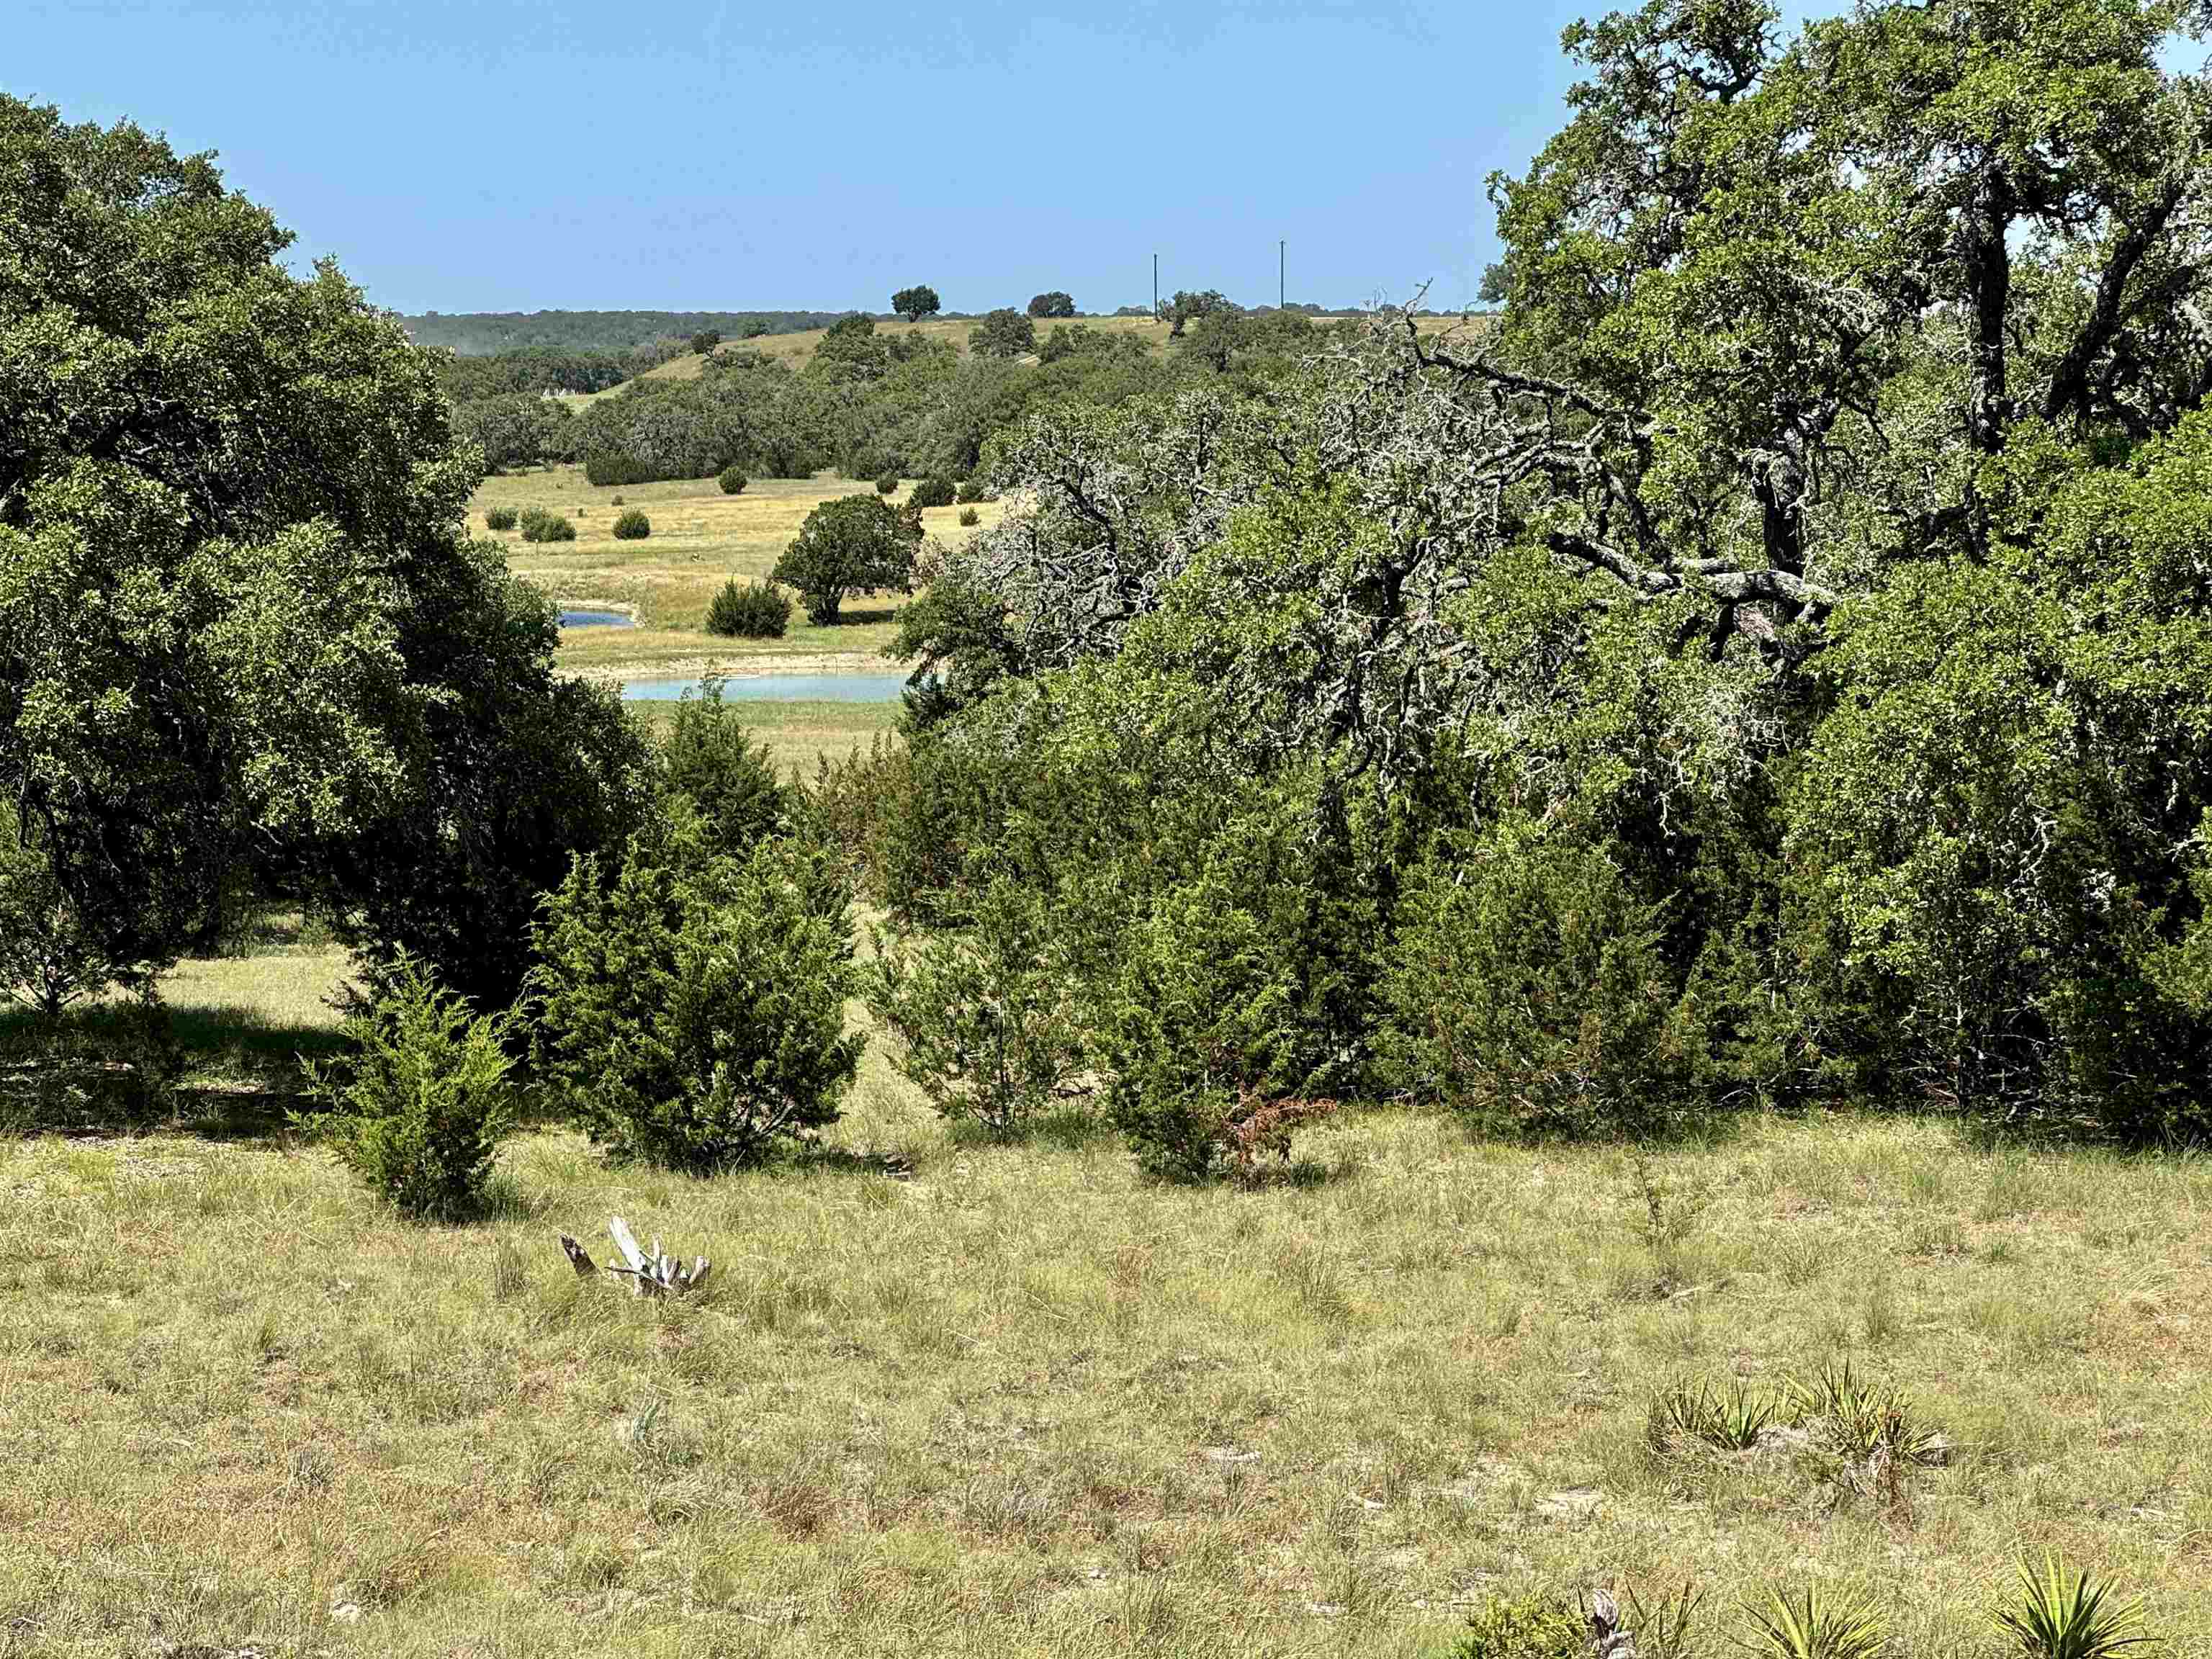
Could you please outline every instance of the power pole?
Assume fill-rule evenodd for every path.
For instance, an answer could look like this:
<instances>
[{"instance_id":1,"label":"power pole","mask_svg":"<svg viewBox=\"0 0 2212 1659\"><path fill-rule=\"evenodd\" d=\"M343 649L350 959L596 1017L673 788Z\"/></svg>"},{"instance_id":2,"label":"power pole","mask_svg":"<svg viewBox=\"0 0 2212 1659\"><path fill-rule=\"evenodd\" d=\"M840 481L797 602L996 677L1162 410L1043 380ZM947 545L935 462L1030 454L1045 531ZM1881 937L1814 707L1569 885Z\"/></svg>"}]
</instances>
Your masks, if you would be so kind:
<instances>
[{"instance_id":1,"label":"power pole","mask_svg":"<svg viewBox=\"0 0 2212 1659\"><path fill-rule=\"evenodd\" d=\"M1279 311L1286 309L1286 239L1279 239Z\"/></svg>"},{"instance_id":2,"label":"power pole","mask_svg":"<svg viewBox=\"0 0 2212 1659\"><path fill-rule=\"evenodd\" d=\"M1152 263L1152 313L1153 319L1157 322L1158 316L1158 257L1156 252Z\"/></svg>"}]
</instances>

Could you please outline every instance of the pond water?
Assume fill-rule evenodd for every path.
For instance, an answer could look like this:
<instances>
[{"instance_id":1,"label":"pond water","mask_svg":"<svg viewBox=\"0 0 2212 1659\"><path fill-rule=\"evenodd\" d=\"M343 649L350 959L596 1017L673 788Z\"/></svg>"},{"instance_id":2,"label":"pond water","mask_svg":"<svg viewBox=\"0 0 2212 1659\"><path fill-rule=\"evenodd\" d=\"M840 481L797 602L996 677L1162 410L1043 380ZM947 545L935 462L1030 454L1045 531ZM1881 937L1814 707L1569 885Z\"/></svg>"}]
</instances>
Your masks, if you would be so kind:
<instances>
[{"instance_id":1,"label":"pond water","mask_svg":"<svg viewBox=\"0 0 2212 1659\"><path fill-rule=\"evenodd\" d=\"M906 682L903 674L862 674L818 675L774 674L729 678L724 682L723 695L727 701L761 701L886 702L897 702ZM621 696L627 701L672 701L701 686L699 679L643 679L624 681Z\"/></svg>"},{"instance_id":2,"label":"pond water","mask_svg":"<svg viewBox=\"0 0 2212 1659\"><path fill-rule=\"evenodd\" d=\"M636 625L634 617L624 613L599 610L563 610L559 614L559 625L563 628L587 628L592 627L632 628Z\"/></svg>"}]
</instances>

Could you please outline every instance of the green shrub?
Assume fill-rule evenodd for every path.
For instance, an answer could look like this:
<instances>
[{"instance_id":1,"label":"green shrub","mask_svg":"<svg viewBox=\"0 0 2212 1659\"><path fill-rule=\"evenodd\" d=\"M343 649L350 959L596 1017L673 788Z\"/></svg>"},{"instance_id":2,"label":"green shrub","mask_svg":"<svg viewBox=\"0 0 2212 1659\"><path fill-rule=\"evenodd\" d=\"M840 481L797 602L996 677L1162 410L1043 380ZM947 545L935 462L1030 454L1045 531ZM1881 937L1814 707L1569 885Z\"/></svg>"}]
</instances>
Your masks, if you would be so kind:
<instances>
[{"instance_id":1,"label":"green shrub","mask_svg":"<svg viewBox=\"0 0 2212 1659\"><path fill-rule=\"evenodd\" d=\"M625 497L617 493L610 498L610 506L619 507L625 505Z\"/></svg>"},{"instance_id":2,"label":"green shrub","mask_svg":"<svg viewBox=\"0 0 2212 1659\"><path fill-rule=\"evenodd\" d=\"M1492 1595L1468 1621L1469 1628L1449 1650L1449 1659L1586 1659L1589 1648L1584 1620L1574 1604L1562 1597L1532 1595L1510 1600Z\"/></svg>"},{"instance_id":3,"label":"green shrub","mask_svg":"<svg viewBox=\"0 0 2212 1659\"><path fill-rule=\"evenodd\" d=\"M726 495L736 495L744 491L749 481L743 471L733 464L724 468L718 475L718 483L722 492Z\"/></svg>"},{"instance_id":4,"label":"green shrub","mask_svg":"<svg viewBox=\"0 0 2212 1659\"><path fill-rule=\"evenodd\" d=\"M392 965L369 1006L349 1018L342 1029L354 1046L352 1054L328 1067L306 1066L310 1097L325 1109L314 1116L295 1115L295 1123L325 1141L341 1160L404 1214L447 1221L464 1218L479 1206L499 1144L514 1121L504 1016L472 1017L463 1000L441 989L430 970L403 955Z\"/></svg>"},{"instance_id":5,"label":"green shrub","mask_svg":"<svg viewBox=\"0 0 2212 1659\"><path fill-rule=\"evenodd\" d=\"M1361 1044L1368 950L1378 932L1366 882L1346 854L1340 826L1316 825L1310 777L1251 788L1203 836L1175 824L1158 826L1133 866L1099 871L1097 897L1130 889L1153 864L1186 872L1147 897L1111 943L1084 938L1078 909L1072 951L1109 958L1091 993L1098 1045L1108 1075L1107 1113L1147 1174L1181 1181L1249 1172L1261 1152L1287 1152L1289 1128L1332 1108L1331 1097L1354 1079L1345 1066Z\"/></svg>"},{"instance_id":6,"label":"green shrub","mask_svg":"<svg viewBox=\"0 0 2212 1659\"><path fill-rule=\"evenodd\" d=\"M935 507L952 505L955 501L955 487L950 480L939 477L921 479L915 487L908 499L908 507Z\"/></svg>"},{"instance_id":7,"label":"green shrub","mask_svg":"<svg viewBox=\"0 0 2212 1659\"><path fill-rule=\"evenodd\" d=\"M876 479L876 489L879 495L887 496L896 492L899 486L899 478L894 474L886 472Z\"/></svg>"},{"instance_id":8,"label":"green shrub","mask_svg":"<svg viewBox=\"0 0 2212 1659\"><path fill-rule=\"evenodd\" d=\"M720 851L740 856L775 831L787 803L766 747L754 744L736 706L724 701L724 678L709 674L696 691L686 690L678 704L673 726L659 752L664 787L687 798L696 809L708 840Z\"/></svg>"},{"instance_id":9,"label":"green shrub","mask_svg":"<svg viewBox=\"0 0 2212 1659\"><path fill-rule=\"evenodd\" d=\"M856 988L843 890L790 842L768 842L741 860L717 853L696 814L679 798L628 846L611 877L595 854L577 860L564 883L545 899L533 937L541 963L533 973L533 1061L552 1099L572 1111L593 1139L616 1155L702 1174L758 1161L779 1145L831 1124L857 1070L864 1039L845 1033L844 1000Z\"/></svg>"},{"instance_id":10,"label":"green shrub","mask_svg":"<svg viewBox=\"0 0 2212 1659\"><path fill-rule=\"evenodd\" d=\"M706 625L709 632L726 636L750 638L781 637L786 632L793 607L790 599L777 587L767 583L741 583L732 577L716 594L709 607Z\"/></svg>"},{"instance_id":11,"label":"green shrub","mask_svg":"<svg viewBox=\"0 0 2212 1659\"><path fill-rule=\"evenodd\" d=\"M866 979L870 1008L905 1044L901 1067L948 1120L975 1121L994 1135L1010 1135L1030 1117L1049 1108L1085 1068L1080 1030L1064 967L1052 959L1044 898L1018 883L994 880L978 898L970 925L920 942L884 945Z\"/></svg>"},{"instance_id":12,"label":"green shrub","mask_svg":"<svg viewBox=\"0 0 2212 1659\"><path fill-rule=\"evenodd\" d=\"M1169 891L1122 941L1123 965L1103 1035L1105 1058L1113 1076L1107 1092L1108 1115L1146 1174L1168 1181L1204 1181L1226 1172L1231 1128L1237 1115L1289 1086L1277 1080L1296 1038L1285 1017L1291 997L1287 975L1273 957L1262 926L1248 910L1222 902L1222 895L1195 885Z\"/></svg>"},{"instance_id":13,"label":"green shrub","mask_svg":"<svg viewBox=\"0 0 2212 1659\"><path fill-rule=\"evenodd\" d=\"M974 507L962 508L958 517L958 523L964 527L973 527L980 524L980 514Z\"/></svg>"},{"instance_id":14,"label":"green shrub","mask_svg":"<svg viewBox=\"0 0 2212 1659\"><path fill-rule=\"evenodd\" d=\"M1842 693L1809 743L1788 799L1795 949L1811 1015L1826 1037L1839 1082L1874 1103L1914 1106L1928 1101L1996 1120L2148 1142L2199 1140L2212 1130L2200 1078L2212 1060L2212 1001L2202 975L2212 878L2202 829L2205 817L2212 632L2203 617L2156 614L2141 590L2188 593L2197 580L2174 569L2130 572L2129 524L2089 520L2080 532L2116 574L2090 592L2057 600L2015 572L1961 563L1903 571L1841 623L1829 673Z\"/></svg>"},{"instance_id":15,"label":"green shrub","mask_svg":"<svg viewBox=\"0 0 2212 1659\"><path fill-rule=\"evenodd\" d=\"M612 527L612 534L617 539L644 539L651 535L650 518L641 509L633 507L623 512L616 520Z\"/></svg>"},{"instance_id":16,"label":"green shrub","mask_svg":"<svg viewBox=\"0 0 2212 1659\"><path fill-rule=\"evenodd\" d=\"M963 504L969 504L980 502L986 499L984 487L980 478L971 477L959 483L956 494L957 501Z\"/></svg>"},{"instance_id":17,"label":"green shrub","mask_svg":"<svg viewBox=\"0 0 2212 1659\"><path fill-rule=\"evenodd\" d=\"M113 983L132 977L127 966L113 962L78 907L62 890L44 847L27 842L13 805L0 801L0 997L14 1000L52 1023L72 1005L94 998Z\"/></svg>"},{"instance_id":18,"label":"green shrub","mask_svg":"<svg viewBox=\"0 0 2212 1659\"><path fill-rule=\"evenodd\" d=\"M514 508L508 507L495 507L486 510L485 521L488 528L494 531L504 531L512 529L516 526L518 515Z\"/></svg>"},{"instance_id":19,"label":"green shrub","mask_svg":"<svg viewBox=\"0 0 2212 1659\"><path fill-rule=\"evenodd\" d=\"M1389 1012L1382 1048L1401 1087L1466 1115L1482 1133L1650 1133L1682 1126L1700 1107L1679 987L1661 951L1660 906L1640 903L1601 850L1569 840L1508 830L1488 836L1467 858L1442 857L1418 872L1398 909L1395 957L1382 988Z\"/></svg>"},{"instance_id":20,"label":"green shrub","mask_svg":"<svg viewBox=\"0 0 2212 1659\"><path fill-rule=\"evenodd\" d=\"M520 519L521 538L527 543L565 542L575 540L575 526L565 517L541 508L532 507L524 511Z\"/></svg>"}]
</instances>

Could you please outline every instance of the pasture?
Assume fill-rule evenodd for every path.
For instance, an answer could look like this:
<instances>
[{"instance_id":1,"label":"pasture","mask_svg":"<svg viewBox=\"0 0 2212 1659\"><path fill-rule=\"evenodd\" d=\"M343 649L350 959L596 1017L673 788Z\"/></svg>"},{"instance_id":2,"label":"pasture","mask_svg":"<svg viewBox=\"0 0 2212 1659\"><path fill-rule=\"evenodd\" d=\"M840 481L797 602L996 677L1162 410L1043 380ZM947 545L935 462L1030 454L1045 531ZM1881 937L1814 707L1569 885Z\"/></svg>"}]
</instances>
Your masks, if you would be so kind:
<instances>
[{"instance_id":1,"label":"pasture","mask_svg":"<svg viewBox=\"0 0 2212 1659\"><path fill-rule=\"evenodd\" d=\"M1157 1186L1077 1115L1012 1146L948 1135L876 1048L829 1144L787 1167L708 1182L605 1164L578 1136L547 1127L509 1146L492 1217L450 1230L399 1222L329 1160L272 1129L178 1124L141 1138L2 1140L0 1421L12 1477L0 1494L0 1652L105 1656L161 1652L366 1655L1415 1655L1439 1652L1486 1595L1601 1581L1704 1589L1708 1653L1762 1580L1879 1589L1905 1653L1989 1651L1984 1614L2014 1555L2055 1547L2148 1593L2154 1623L2197 1653L2212 1607L2212 1167L1978 1145L1931 1121L1756 1118L1715 1145L1651 1153L1477 1145L1446 1117L1376 1112L1306 1134L1296 1179L1257 1192ZM1887 1497L1842 1490L1799 1453L1656 1453L1645 1434L1654 1394L1677 1377L1769 1384L1837 1358L1904 1389L1956 1450ZM188 1024L253 1024L258 1049L327 1042L329 1020L304 988L343 963L310 941L277 942L249 962L186 964L168 988ZM697 1297L655 1304L574 1277L554 1239L565 1230L604 1258L609 1214L717 1266Z\"/></svg>"},{"instance_id":2,"label":"pasture","mask_svg":"<svg viewBox=\"0 0 2212 1659\"><path fill-rule=\"evenodd\" d=\"M728 580L763 579L815 506L838 495L873 491L873 483L830 478L753 480L739 495L725 495L713 478L600 488L589 484L580 466L569 465L488 477L470 505L471 531L501 542L515 572L562 604L633 606L641 625L633 629L570 629L563 635L560 665L596 678L698 673L711 660L738 671L896 672L880 654L894 636L893 611L904 595L849 596L837 625L817 629L796 605L787 633L781 639L741 640L708 634L703 624L711 598ZM488 507L536 506L564 514L577 528L574 542L526 544L518 531L490 532L483 527ZM612 536L616 496L648 514L653 534L643 540L621 541ZM948 544L975 532L959 525L957 506L923 510L926 533ZM983 502L975 508L986 527L1005 510L1002 503ZM901 504L913 486L909 479L890 501Z\"/></svg>"}]
</instances>

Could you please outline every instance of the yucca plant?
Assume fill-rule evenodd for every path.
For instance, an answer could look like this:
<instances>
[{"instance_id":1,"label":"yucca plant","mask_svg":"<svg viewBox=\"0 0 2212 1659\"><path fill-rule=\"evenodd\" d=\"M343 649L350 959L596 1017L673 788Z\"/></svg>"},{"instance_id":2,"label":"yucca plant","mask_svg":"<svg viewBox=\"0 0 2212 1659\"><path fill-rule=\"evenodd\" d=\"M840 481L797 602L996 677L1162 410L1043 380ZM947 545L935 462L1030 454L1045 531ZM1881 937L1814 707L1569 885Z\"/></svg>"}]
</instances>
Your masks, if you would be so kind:
<instances>
[{"instance_id":1,"label":"yucca plant","mask_svg":"<svg viewBox=\"0 0 2212 1659\"><path fill-rule=\"evenodd\" d=\"M1656 1396L1647 1420L1647 1437L1654 1449L1665 1452L1679 1449L1686 1441L1698 1440L1725 1450L1745 1450L1757 1446L1763 1432L1780 1414L1780 1402L1771 1392L1751 1388L1739 1379L1723 1390L1705 1382L1683 1380Z\"/></svg>"},{"instance_id":2,"label":"yucca plant","mask_svg":"<svg viewBox=\"0 0 2212 1659\"><path fill-rule=\"evenodd\" d=\"M1941 1463L1948 1454L1949 1443L1942 1435L1918 1419L1910 1397L1899 1389L1861 1376L1848 1361L1826 1364L1812 1382L1791 1384L1792 1401L1802 1420L1820 1425L1841 1455L1855 1462L1865 1462L1883 1449L1893 1462L1921 1464Z\"/></svg>"},{"instance_id":3,"label":"yucca plant","mask_svg":"<svg viewBox=\"0 0 2212 1659\"><path fill-rule=\"evenodd\" d=\"M1739 1638L1737 1644L1767 1659L1880 1659L1888 1638L1880 1614L1856 1597L1824 1598L1817 1589L1808 1586L1794 1601L1785 1592L1770 1588L1765 1604L1743 1603L1752 1629L1749 1638Z\"/></svg>"},{"instance_id":4,"label":"yucca plant","mask_svg":"<svg viewBox=\"0 0 2212 1659\"><path fill-rule=\"evenodd\" d=\"M2018 1565L2020 1584L2016 1601L1993 1612L1992 1621L2027 1659L2105 1659L2129 1647L2154 1643L2157 1638L2142 1630L2141 1599L2112 1606L2110 1586L2094 1582L2085 1571L2069 1579L2061 1560L2046 1553L2040 1577L2024 1561Z\"/></svg>"},{"instance_id":5,"label":"yucca plant","mask_svg":"<svg viewBox=\"0 0 2212 1659\"><path fill-rule=\"evenodd\" d=\"M1682 1449L1688 1442L1706 1440L1717 1421L1717 1412L1709 1384L1681 1378L1654 1395L1647 1417L1646 1440L1653 1450L1665 1455Z\"/></svg>"},{"instance_id":6,"label":"yucca plant","mask_svg":"<svg viewBox=\"0 0 2212 1659\"><path fill-rule=\"evenodd\" d=\"M1687 1659L1692 1650L1692 1636L1700 1592L1686 1583L1673 1592L1664 1593L1648 1604L1631 1588L1624 1592L1628 1606L1625 1624L1634 1638L1639 1659Z\"/></svg>"}]
</instances>

